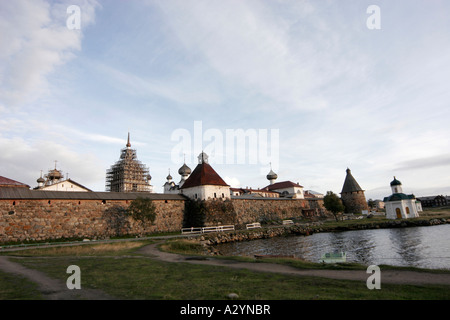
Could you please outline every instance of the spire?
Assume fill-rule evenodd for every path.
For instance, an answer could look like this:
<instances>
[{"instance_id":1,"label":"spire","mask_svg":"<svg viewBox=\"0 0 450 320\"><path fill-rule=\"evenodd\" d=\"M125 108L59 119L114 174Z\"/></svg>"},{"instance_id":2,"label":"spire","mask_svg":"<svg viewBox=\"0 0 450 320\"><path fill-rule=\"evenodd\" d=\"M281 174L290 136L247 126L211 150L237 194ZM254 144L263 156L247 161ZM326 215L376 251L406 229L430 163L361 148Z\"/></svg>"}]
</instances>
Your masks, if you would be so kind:
<instances>
[{"instance_id":1,"label":"spire","mask_svg":"<svg viewBox=\"0 0 450 320\"><path fill-rule=\"evenodd\" d=\"M129 148L131 147L130 138L130 132L128 132L128 137L126 147Z\"/></svg>"}]
</instances>

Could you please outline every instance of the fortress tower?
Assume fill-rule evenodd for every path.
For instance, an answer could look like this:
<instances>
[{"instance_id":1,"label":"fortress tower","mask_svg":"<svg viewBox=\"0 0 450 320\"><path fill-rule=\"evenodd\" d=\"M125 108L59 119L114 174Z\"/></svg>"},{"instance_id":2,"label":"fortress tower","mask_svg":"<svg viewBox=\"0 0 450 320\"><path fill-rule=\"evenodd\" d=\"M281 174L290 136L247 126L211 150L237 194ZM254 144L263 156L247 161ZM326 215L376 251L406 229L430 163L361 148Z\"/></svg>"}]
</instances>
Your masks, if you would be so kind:
<instances>
[{"instance_id":1,"label":"fortress tower","mask_svg":"<svg viewBox=\"0 0 450 320\"><path fill-rule=\"evenodd\" d=\"M364 191L359 185L351 173L351 170L347 168L347 173L341 193L341 199L345 207L345 213L362 213L363 210L368 210L368 205L365 196Z\"/></svg>"}]
</instances>

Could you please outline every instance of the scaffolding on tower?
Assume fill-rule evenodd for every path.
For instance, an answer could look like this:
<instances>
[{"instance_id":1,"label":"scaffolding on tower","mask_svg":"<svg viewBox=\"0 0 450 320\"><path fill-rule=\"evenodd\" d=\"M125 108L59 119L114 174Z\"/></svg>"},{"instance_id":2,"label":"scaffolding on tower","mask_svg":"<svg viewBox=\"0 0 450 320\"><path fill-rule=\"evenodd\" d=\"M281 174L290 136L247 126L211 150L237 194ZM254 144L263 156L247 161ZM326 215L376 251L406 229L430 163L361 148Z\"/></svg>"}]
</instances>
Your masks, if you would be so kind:
<instances>
[{"instance_id":1,"label":"scaffolding on tower","mask_svg":"<svg viewBox=\"0 0 450 320\"><path fill-rule=\"evenodd\" d=\"M150 186L151 177L149 173L149 169L137 159L136 150L131 148L130 139L128 134L128 141L126 147L121 150L120 159L106 171L106 191L113 192L153 192L151 184Z\"/></svg>"}]
</instances>

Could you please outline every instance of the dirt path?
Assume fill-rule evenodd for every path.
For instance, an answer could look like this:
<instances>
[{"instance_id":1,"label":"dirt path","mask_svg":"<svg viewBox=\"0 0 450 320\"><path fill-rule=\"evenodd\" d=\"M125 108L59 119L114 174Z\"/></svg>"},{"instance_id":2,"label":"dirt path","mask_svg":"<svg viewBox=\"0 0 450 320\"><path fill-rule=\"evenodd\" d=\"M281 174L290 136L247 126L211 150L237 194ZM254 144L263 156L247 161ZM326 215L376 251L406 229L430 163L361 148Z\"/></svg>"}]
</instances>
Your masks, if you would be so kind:
<instances>
[{"instance_id":1,"label":"dirt path","mask_svg":"<svg viewBox=\"0 0 450 320\"><path fill-rule=\"evenodd\" d=\"M18 263L10 261L7 256L0 256L0 270L9 273L15 274L26 278L38 284L38 290L41 292L43 299L50 300L113 300L114 298L98 290L86 289L81 286L80 290L75 289L71 290L67 288L66 283L60 280L53 279L41 272L36 270L27 268ZM68 278L71 275L67 274Z\"/></svg>"},{"instance_id":2,"label":"dirt path","mask_svg":"<svg viewBox=\"0 0 450 320\"><path fill-rule=\"evenodd\" d=\"M181 255L159 251L156 244L151 244L140 249L136 252L150 256L162 261L171 262L180 262L227 267L241 269L245 269L262 272L268 272L279 273L288 275L303 276L313 276L336 279L349 280L366 281L370 275L364 270L302 270L291 267L278 264L268 263L249 263L230 260L224 260L211 258L201 259L192 258ZM401 284L422 285L426 284L435 285L450 285L450 274L442 274L421 272L390 270L381 270L381 284L386 283Z\"/></svg>"}]
</instances>

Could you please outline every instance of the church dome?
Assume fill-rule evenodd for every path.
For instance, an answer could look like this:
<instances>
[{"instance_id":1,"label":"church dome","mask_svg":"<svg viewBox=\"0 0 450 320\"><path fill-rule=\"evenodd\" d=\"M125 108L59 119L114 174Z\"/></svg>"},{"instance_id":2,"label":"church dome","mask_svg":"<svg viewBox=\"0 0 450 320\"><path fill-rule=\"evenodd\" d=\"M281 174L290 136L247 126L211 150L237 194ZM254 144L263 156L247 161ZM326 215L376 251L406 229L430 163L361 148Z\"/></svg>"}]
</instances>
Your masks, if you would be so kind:
<instances>
[{"instance_id":1,"label":"church dome","mask_svg":"<svg viewBox=\"0 0 450 320\"><path fill-rule=\"evenodd\" d=\"M270 170L270 171L267 176L266 176L268 180L274 180L278 178L277 174L274 172L272 171L274 170Z\"/></svg>"},{"instance_id":2,"label":"church dome","mask_svg":"<svg viewBox=\"0 0 450 320\"><path fill-rule=\"evenodd\" d=\"M49 170L48 178L51 180L58 180L62 178L62 174L59 170L55 169L54 169L50 171Z\"/></svg>"},{"instance_id":3,"label":"church dome","mask_svg":"<svg viewBox=\"0 0 450 320\"><path fill-rule=\"evenodd\" d=\"M183 164L183 165L178 171L179 174L183 176L183 175L187 175L191 174L192 171L191 170L186 164Z\"/></svg>"},{"instance_id":4,"label":"church dome","mask_svg":"<svg viewBox=\"0 0 450 320\"><path fill-rule=\"evenodd\" d=\"M45 179L41 177L37 179L37 182L40 183L44 183L45 181Z\"/></svg>"},{"instance_id":5,"label":"church dome","mask_svg":"<svg viewBox=\"0 0 450 320\"><path fill-rule=\"evenodd\" d=\"M394 175L394 179L390 184L391 186L395 186L402 185L402 183L398 180L397 180Z\"/></svg>"}]
</instances>

